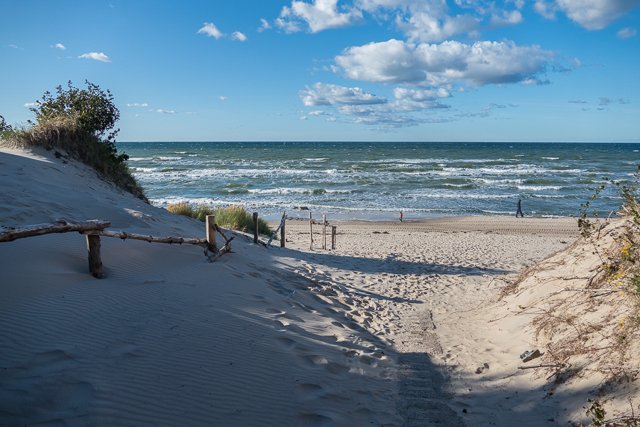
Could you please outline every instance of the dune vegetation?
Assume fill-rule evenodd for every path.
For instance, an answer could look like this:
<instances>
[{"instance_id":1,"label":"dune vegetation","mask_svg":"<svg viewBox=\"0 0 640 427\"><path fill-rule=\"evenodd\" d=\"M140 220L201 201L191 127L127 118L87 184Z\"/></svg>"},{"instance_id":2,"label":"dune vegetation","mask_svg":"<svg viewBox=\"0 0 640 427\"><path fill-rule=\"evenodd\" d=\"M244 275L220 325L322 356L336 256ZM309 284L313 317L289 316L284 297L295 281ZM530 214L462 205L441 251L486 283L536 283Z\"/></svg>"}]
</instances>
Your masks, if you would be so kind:
<instances>
[{"instance_id":1,"label":"dune vegetation","mask_svg":"<svg viewBox=\"0 0 640 427\"><path fill-rule=\"evenodd\" d=\"M192 205L186 202L181 202L172 204L167 207L168 212L189 217L204 221L208 215L215 215L217 224L223 227L246 232L253 232L254 226L252 215L240 206L234 205L226 207L215 208L205 205ZM258 218L258 228L259 234L266 235L270 235L274 232L264 219Z\"/></svg>"},{"instance_id":2,"label":"dune vegetation","mask_svg":"<svg viewBox=\"0 0 640 427\"><path fill-rule=\"evenodd\" d=\"M0 115L0 136L6 144L21 147L39 147L56 151L56 156L76 159L94 168L100 175L120 188L147 202L144 192L131 173L127 165L128 156L117 151L115 140L119 130L115 127L120 115L110 91L104 91L98 86L86 80L86 88L77 88L69 81L66 88L58 85L54 94L47 91L31 109L35 116L35 122L29 121L27 126L21 128L9 126Z\"/></svg>"}]
</instances>

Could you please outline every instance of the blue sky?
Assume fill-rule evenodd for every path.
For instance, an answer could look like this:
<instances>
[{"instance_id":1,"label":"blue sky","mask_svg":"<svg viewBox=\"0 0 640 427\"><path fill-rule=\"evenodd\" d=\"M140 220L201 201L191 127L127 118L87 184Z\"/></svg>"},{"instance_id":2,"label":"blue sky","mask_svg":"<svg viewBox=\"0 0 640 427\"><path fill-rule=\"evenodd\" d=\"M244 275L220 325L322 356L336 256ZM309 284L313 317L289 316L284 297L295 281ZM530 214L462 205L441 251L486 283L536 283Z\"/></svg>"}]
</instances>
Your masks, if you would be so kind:
<instances>
[{"instance_id":1,"label":"blue sky","mask_svg":"<svg viewBox=\"0 0 640 427\"><path fill-rule=\"evenodd\" d=\"M311 140L472 141L640 141L640 0L272 0L194 1L110 0L104 1L0 0L0 112L10 123L21 124L33 117L27 108L45 92L71 79L78 86L86 79L112 91L121 113L119 141Z\"/></svg>"}]
</instances>

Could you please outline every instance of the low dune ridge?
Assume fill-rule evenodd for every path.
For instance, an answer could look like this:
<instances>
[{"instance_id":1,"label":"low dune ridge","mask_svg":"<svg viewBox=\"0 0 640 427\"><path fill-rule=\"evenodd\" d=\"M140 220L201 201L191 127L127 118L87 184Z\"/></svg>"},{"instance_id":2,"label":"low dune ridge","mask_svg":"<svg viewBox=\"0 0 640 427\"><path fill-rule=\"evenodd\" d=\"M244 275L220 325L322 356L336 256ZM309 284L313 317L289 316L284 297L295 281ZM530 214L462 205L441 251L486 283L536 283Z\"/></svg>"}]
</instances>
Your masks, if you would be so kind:
<instances>
[{"instance_id":1,"label":"low dune ridge","mask_svg":"<svg viewBox=\"0 0 640 427\"><path fill-rule=\"evenodd\" d=\"M582 408L593 389L580 382L569 383L565 393L549 394L548 382L539 370L519 370L521 352L544 346L537 340L531 316L521 316L524 294L534 292L536 298L544 298L543 277L519 275L551 255L565 259L579 233L574 218L536 218L474 217L402 222L338 222L337 250L319 250L320 234L313 250L309 250L309 225L300 220L287 222L287 248L255 246L245 234L236 233L232 252L209 264L201 247L101 238L105 279L95 280L88 272L84 237L75 233L41 236L0 244L0 425L44 424L55 425L433 425L534 425L589 421ZM152 206L100 179L91 168L45 151L0 150L0 220L7 227L66 220L102 219L112 221L111 229L156 236L204 237L204 224ZM503 289L520 279L519 293L500 299ZM550 259L542 270L559 275Z\"/></svg>"}]
</instances>

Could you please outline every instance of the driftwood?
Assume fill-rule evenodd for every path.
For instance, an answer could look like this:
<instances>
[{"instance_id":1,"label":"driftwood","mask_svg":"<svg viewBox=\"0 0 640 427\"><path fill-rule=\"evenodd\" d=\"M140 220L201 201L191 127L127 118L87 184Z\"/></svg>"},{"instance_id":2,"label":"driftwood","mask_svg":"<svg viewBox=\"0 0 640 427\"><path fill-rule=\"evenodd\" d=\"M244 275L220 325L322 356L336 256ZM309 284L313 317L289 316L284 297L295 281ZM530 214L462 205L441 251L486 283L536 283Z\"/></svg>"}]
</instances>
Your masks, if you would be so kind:
<instances>
[{"instance_id":1,"label":"driftwood","mask_svg":"<svg viewBox=\"0 0 640 427\"><path fill-rule=\"evenodd\" d=\"M0 227L0 242L7 242L22 238L30 237L54 233L79 232L85 232L102 230L110 226L110 222L107 221L93 220L76 223L68 222L64 220L60 220L53 223L32 225L24 227L15 228L9 227Z\"/></svg>"},{"instance_id":2,"label":"driftwood","mask_svg":"<svg viewBox=\"0 0 640 427\"><path fill-rule=\"evenodd\" d=\"M102 230L90 231L84 232L84 234L91 235L118 238L124 240L128 239L146 241L152 243L184 244L191 244L198 245L207 244L207 239L186 238L180 237L156 237L124 232L117 232Z\"/></svg>"},{"instance_id":3,"label":"driftwood","mask_svg":"<svg viewBox=\"0 0 640 427\"><path fill-rule=\"evenodd\" d=\"M272 240L276 237L279 231L280 231L281 237L280 247L285 247L285 231L286 221L287 219L286 212L283 212L281 219L281 220L278 226L274 231L268 240L267 245L268 248L271 244Z\"/></svg>"}]
</instances>

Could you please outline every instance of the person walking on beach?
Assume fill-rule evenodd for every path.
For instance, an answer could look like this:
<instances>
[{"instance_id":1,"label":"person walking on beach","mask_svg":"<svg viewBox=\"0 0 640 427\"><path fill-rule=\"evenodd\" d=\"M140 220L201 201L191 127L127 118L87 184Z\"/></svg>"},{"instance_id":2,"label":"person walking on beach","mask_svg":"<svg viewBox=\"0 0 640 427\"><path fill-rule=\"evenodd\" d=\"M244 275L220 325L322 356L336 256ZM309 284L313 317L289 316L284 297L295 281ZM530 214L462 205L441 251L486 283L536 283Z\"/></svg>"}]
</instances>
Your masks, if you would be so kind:
<instances>
[{"instance_id":1,"label":"person walking on beach","mask_svg":"<svg viewBox=\"0 0 640 427\"><path fill-rule=\"evenodd\" d=\"M517 207L516 218L520 217L519 216L523 218L524 216L522 209L522 203L521 199L518 199Z\"/></svg>"},{"instance_id":2,"label":"person walking on beach","mask_svg":"<svg viewBox=\"0 0 640 427\"><path fill-rule=\"evenodd\" d=\"M403 220L403 211L400 211L399 219L401 223Z\"/></svg>"}]
</instances>

